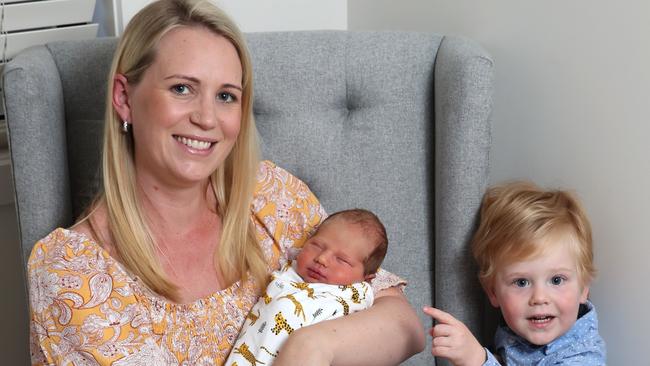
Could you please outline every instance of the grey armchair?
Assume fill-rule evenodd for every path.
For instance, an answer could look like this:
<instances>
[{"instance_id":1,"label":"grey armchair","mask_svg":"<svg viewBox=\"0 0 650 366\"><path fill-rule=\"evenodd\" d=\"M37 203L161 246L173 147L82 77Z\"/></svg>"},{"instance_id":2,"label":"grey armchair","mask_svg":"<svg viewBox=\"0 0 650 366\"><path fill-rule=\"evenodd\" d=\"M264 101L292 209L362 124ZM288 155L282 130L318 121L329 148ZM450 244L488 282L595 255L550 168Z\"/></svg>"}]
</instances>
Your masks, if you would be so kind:
<instances>
[{"instance_id":1,"label":"grey armchair","mask_svg":"<svg viewBox=\"0 0 650 366\"><path fill-rule=\"evenodd\" d=\"M322 31L306 32L255 33L247 36L253 57L255 76L255 114L265 156L306 181L329 212L354 206L374 210L386 224L391 244L383 267L408 279L407 295L415 309L432 303L464 320L476 334L484 334L483 301L472 260L467 250L482 193L487 183L491 104L493 85L493 62L483 49L468 39L427 33ZM106 78L116 39L98 39L87 41L61 42L25 50L4 68L4 85L20 235L24 262L35 242L57 227L70 225L97 189ZM430 365L434 363L428 349L404 363L410 365ZM421 313L424 328L432 323Z\"/></svg>"}]
</instances>

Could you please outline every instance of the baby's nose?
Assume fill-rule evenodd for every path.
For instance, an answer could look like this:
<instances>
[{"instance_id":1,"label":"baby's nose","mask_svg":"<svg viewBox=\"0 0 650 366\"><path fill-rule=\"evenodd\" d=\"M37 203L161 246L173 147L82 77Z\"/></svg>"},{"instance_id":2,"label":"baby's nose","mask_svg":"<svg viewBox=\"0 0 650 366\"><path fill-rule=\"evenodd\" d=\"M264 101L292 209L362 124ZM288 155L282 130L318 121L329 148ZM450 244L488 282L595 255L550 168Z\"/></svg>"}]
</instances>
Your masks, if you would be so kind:
<instances>
[{"instance_id":1,"label":"baby's nose","mask_svg":"<svg viewBox=\"0 0 650 366\"><path fill-rule=\"evenodd\" d=\"M321 265L326 267L328 265L329 261L329 255L325 252L321 252L315 259L316 262Z\"/></svg>"}]
</instances>

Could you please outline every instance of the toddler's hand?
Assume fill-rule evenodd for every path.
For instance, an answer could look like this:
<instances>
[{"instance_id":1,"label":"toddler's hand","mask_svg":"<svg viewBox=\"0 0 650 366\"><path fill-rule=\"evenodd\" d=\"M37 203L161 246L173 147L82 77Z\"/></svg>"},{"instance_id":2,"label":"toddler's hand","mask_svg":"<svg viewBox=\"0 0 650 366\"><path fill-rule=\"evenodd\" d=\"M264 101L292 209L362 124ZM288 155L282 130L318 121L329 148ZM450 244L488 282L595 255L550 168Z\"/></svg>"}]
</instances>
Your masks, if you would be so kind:
<instances>
[{"instance_id":1,"label":"toddler's hand","mask_svg":"<svg viewBox=\"0 0 650 366\"><path fill-rule=\"evenodd\" d=\"M469 329L463 323L447 313L438 309L430 307L424 307L422 311L438 322L428 331L433 338L432 343L432 355L445 358L449 360L456 366L482 366L486 359L486 352L482 346L473 335Z\"/></svg>"}]
</instances>

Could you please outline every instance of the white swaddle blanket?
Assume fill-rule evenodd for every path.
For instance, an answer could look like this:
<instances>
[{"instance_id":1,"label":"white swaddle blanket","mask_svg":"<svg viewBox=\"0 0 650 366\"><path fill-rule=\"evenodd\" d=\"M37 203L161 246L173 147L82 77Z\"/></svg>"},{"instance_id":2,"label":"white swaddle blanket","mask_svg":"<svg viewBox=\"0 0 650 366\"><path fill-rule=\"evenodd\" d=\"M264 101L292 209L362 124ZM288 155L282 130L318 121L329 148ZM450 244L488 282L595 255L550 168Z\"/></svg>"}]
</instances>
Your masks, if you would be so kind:
<instances>
[{"instance_id":1,"label":"white swaddle blanket","mask_svg":"<svg viewBox=\"0 0 650 366\"><path fill-rule=\"evenodd\" d=\"M273 272L271 280L265 292L254 306L248 315L230 354L224 365L231 366L242 366L271 365L283 343L294 330L306 326L325 320L335 318L370 307L374 299L372 288L367 282L361 282L345 286L316 283L306 283L296 272L292 264L286 264L282 270Z\"/></svg>"}]
</instances>

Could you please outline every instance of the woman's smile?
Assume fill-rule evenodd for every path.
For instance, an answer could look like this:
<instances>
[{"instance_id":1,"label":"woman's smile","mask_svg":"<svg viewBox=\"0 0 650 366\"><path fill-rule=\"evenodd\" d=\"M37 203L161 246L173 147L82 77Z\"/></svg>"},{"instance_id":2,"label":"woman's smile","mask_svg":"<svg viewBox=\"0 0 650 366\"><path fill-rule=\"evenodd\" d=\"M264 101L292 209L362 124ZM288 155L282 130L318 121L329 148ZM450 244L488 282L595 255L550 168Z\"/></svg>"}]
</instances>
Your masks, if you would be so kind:
<instances>
[{"instance_id":1,"label":"woman's smile","mask_svg":"<svg viewBox=\"0 0 650 366\"><path fill-rule=\"evenodd\" d=\"M190 153L195 154L199 153L204 155L212 151L212 147L216 145L217 141L211 141L207 139L186 137L177 135L173 135L174 139L188 149Z\"/></svg>"}]
</instances>

